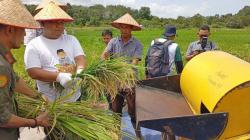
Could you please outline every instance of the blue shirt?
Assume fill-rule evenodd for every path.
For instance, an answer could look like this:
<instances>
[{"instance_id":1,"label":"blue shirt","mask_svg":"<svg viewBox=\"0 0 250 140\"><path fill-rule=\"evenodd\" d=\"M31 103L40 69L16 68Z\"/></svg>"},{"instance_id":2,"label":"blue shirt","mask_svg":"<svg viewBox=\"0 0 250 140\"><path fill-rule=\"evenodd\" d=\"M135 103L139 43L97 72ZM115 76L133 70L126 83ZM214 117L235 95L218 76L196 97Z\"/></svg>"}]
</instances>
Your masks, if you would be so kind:
<instances>
[{"instance_id":1,"label":"blue shirt","mask_svg":"<svg viewBox=\"0 0 250 140\"><path fill-rule=\"evenodd\" d=\"M190 44L186 53L186 56L192 55L194 51L202 50L201 44L199 40L194 42L193 42ZM204 49L206 51L216 50L217 48L215 44L216 43L211 42L213 41L208 41Z\"/></svg>"},{"instance_id":2,"label":"blue shirt","mask_svg":"<svg viewBox=\"0 0 250 140\"><path fill-rule=\"evenodd\" d=\"M130 59L132 63L132 59L137 59L141 60L142 55L142 51L143 47L139 41L136 38L132 37L131 37L127 43L124 43L121 38L122 37L118 37L111 39L107 46L105 50L107 52L114 58L120 57L124 57Z\"/></svg>"}]
</instances>

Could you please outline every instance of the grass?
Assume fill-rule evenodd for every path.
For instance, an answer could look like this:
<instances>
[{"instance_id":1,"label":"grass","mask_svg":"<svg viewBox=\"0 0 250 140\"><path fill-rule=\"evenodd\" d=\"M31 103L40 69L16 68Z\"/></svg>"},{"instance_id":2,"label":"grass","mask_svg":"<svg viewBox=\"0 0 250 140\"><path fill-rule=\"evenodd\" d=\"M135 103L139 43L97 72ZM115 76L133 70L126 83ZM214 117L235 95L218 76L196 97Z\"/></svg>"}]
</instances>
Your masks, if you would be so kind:
<instances>
[{"instance_id":1,"label":"grass","mask_svg":"<svg viewBox=\"0 0 250 140\"><path fill-rule=\"evenodd\" d=\"M212 34L210 38L216 43L220 50L227 52L247 61L250 62L250 28L246 28L244 29L212 29L211 32ZM102 41L101 36L101 31L106 28L101 27L90 27L86 28L67 28L68 34L72 34L77 37L81 44L87 56L87 59L90 64L93 59L99 59L101 54L105 47ZM143 51L143 60L140 64L142 67L144 64L144 58L151 41L153 39L161 36L163 32L163 29L145 29L138 32L133 32L133 34L137 39L141 41L142 45L144 46ZM178 36L176 41L179 45L181 49L184 62L185 62L184 58L188 45L193 41L197 39L196 33L198 29L181 29L177 31ZM18 74L22 77L31 85L33 85L33 81L28 77L24 69L23 57L24 51L23 47L18 50L14 50L14 55L17 59L18 63L16 63L14 68ZM140 79L144 78L144 69L140 67L139 74ZM114 32L114 37L119 35L119 30L112 28L113 34Z\"/></svg>"}]
</instances>

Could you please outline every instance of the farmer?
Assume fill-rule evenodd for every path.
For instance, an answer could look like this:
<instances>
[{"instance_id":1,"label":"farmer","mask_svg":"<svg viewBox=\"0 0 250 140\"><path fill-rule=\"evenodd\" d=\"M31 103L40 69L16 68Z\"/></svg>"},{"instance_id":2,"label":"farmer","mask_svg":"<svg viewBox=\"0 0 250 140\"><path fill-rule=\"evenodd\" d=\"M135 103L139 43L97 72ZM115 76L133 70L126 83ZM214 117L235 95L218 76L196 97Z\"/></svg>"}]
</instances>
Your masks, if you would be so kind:
<instances>
[{"instance_id":1,"label":"farmer","mask_svg":"<svg viewBox=\"0 0 250 140\"><path fill-rule=\"evenodd\" d=\"M25 29L25 32L26 34L24 38L24 46L26 47L29 42L36 37L40 36L42 34L43 30L44 29L40 28L38 29ZM67 9L67 5L61 3L56 0L43 0L36 8L34 12L32 13L35 14L37 13L42 9L48 4L50 4L48 3L52 1L57 5L61 7L61 8L65 10ZM65 35L66 34L66 30L64 30Z\"/></svg>"},{"instance_id":2,"label":"farmer","mask_svg":"<svg viewBox=\"0 0 250 140\"><path fill-rule=\"evenodd\" d=\"M191 60L193 57L205 51L207 51L216 50L217 48L217 47L214 42L213 42L209 40L208 39L211 34L210 31L210 27L207 25L202 25L199 29L198 33L197 34L199 38L199 40L191 43L188 48L187 52L186 53L186 57L185 57L187 61Z\"/></svg>"},{"instance_id":3,"label":"farmer","mask_svg":"<svg viewBox=\"0 0 250 140\"><path fill-rule=\"evenodd\" d=\"M176 27L172 25L168 25L167 27L166 25L165 31L162 38L158 38L153 40L149 49L145 60L146 72L146 76L147 78L151 78L160 76L171 75L179 74L182 72L183 66L181 51L179 45L176 43L174 41L176 37ZM155 55L157 51L158 55Z\"/></svg>"},{"instance_id":4,"label":"farmer","mask_svg":"<svg viewBox=\"0 0 250 140\"><path fill-rule=\"evenodd\" d=\"M141 44L136 38L132 36L131 32L133 31L137 31L141 30L141 28L138 23L134 20L132 16L127 13L123 16L116 20L111 23L112 26L119 29L121 33L121 36L111 39L103 53L102 56L103 59L107 59L110 57L114 58L119 57L123 57L130 58L129 64L130 63L137 65L141 60L142 54L142 50L143 46ZM114 112L122 114L122 110L125 97L126 98L128 107L128 112L131 118L131 121L135 129L136 118L135 111L135 88L131 88L133 89L123 89L119 90L119 94L117 95L112 103L112 109ZM137 136L139 139L140 137L140 132L136 130ZM136 70L135 73L137 74Z\"/></svg>"},{"instance_id":5,"label":"farmer","mask_svg":"<svg viewBox=\"0 0 250 140\"><path fill-rule=\"evenodd\" d=\"M107 46L111 39L112 39L113 35L111 30L107 29L105 29L104 31L103 29L102 35L103 41L106 45Z\"/></svg>"},{"instance_id":6,"label":"farmer","mask_svg":"<svg viewBox=\"0 0 250 140\"><path fill-rule=\"evenodd\" d=\"M19 78L15 73L12 67L12 65L16 62L13 56L12 57L11 49L16 49L20 48L22 42L25 34L24 28L37 28L38 26L30 14L21 3L19 0L1 0L0 3L0 117L0 131L1 139L8 140L18 140L19 133L18 128L23 127L49 126L49 119L46 113L42 113L37 117L33 119L29 119L23 118L17 116L18 109L14 97L14 92L18 92L33 98L36 98L37 96L25 83L23 79Z\"/></svg>"},{"instance_id":7,"label":"farmer","mask_svg":"<svg viewBox=\"0 0 250 140\"><path fill-rule=\"evenodd\" d=\"M61 96L60 92L52 86L52 82L57 82L61 84L65 88L69 89L68 84L72 79L72 74L76 72L79 73L84 69L86 64L85 55L79 42L74 36L68 35L63 34L64 30L64 24L73 21L73 19L59 7L53 2L51 2L42 9L39 13L35 15L35 19L42 25L44 30L42 35L32 40L27 46L24 59L25 63L26 69L30 77L37 80L38 91L47 96L50 101L53 101ZM69 97L66 101L70 102L74 102L80 99L80 89L76 93ZM67 58L67 60L64 59Z\"/></svg>"}]
</instances>

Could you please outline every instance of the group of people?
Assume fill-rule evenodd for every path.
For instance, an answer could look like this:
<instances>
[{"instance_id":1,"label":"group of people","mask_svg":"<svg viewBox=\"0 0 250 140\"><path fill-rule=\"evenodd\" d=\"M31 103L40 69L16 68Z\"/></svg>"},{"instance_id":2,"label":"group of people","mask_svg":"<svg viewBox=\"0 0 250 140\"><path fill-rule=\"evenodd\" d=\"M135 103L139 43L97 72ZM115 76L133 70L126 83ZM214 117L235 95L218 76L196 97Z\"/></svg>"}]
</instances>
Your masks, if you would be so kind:
<instances>
[{"instance_id":1,"label":"group of people","mask_svg":"<svg viewBox=\"0 0 250 140\"><path fill-rule=\"evenodd\" d=\"M37 37L29 39L25 44L25 52L24 56L25 68L28 74L31 78L36 80L38 91L50 102L51 102L62 96L56 89L51 86L51 83L56 82L60 83L65 88L69 88L72 74L81 72L86 66L86 56L79 41L74 36L66 34L64 25L74 20L65 11L65 5L62 5L52 0L46 0L37 7L34 18L18 0L1 0L0 3L0 91L0 132L1 136L9 140L18 140L18 127L34 127L41 126L46 127L50 126L49 121L49 117L47 113L43 112L35 118L29 119L18 117L17 111L18 109L13 94L17 92L33 98L39 98L34 90L28 87L23 79L17 76L14 71L12 66L16 62L14 57L12 56L11 49L19 49L25 34L25 28L35 32ZM175 73L180 74L183 68L183 63L179 45L174 41L176 37L176 27L171 25L166 27L163 36L152 41L145 59L146 73L146 78L151 78L159 76L172 75ZM102 32L103 39L106 45L105 49L101 56L103 60L111 58L124 57L129 58L127 62L136 65L142 60L142 53L143 47L140 41L132 35L132 31L138 31L142 28L131 15L126 14L111 23L112 26L120 30L120 36L113 38L113 34L109 29ZM122 114L125 98L127 102L128 111L138 139L141 138L140 130L136 128L135 98L136 94L135 87L126 89L120 89L116 97L112 101L107 94L110 105L110 109L115 112ZM190 44L185 58L189 60L200 53L209 50L217 49L214 43L208 40L210 33L209 27L204 25L199 30L198 35L200 39ZM75 102L80 100L81 93L79 90L65 101L69 102ZM138 72L135 68L135 73L138 77Z\"/></svg>"},{"instance_id":2,"label":"group of people","mask_svg":"<svg viewBox=\"0 0 250 140\"><path fill-rule=\"evenodd\" d=\"M176 27L173 25L167 25L163 34L162 37L152 40L149 48L145 58L145 66L146 70L145 72L146 78L151 78L160 76L180 74L182 72L183 66L183 62L181 52L181 50L179 46L175 41L177 33L176 32ZM210 31L210 27L207 25L202 25L197 32L198 40L191 43L188 47L185 57L186 61L190 60L197 55L203 52L207 51L216 50L218 49L214 42L213 42L207 38L211 35ZM102 33L103 42L104 42L106 46L110 46L109 41L113 38L113 34L111 30L107 29L105 29Z\"/></svg>"},{"instance_id":3,"label":"group of people","mask_svg":"<svg viewBox=\"0 0 250 140\"><path fill-rule=\"evenodd\" d=\"M151 43L146 55L145 60L145 72L146 78L152 78L162 76L167 76L179 74L183 71L183 62L180 47L175 41L177 33L176 32L176 27L172 25L167 25L162 37L154 39ZM102 32L103 42L107 45L102 55L102 59L107 59L110 57L114 58L117 57L123 57L130 58L129 63L136 65L142 60L142 51L143 47L139 40L138 40L132 35L132 31L137 31L142 29L137 22L128 14L126 14L120 18L112 23L112 26L119 29L121 34L120 36L113 38L112 31L110 30L105 30ZM203 52L207 51L216 50L217 48L214 42L207 39L210 35L210 29L208 25L202 25L197 32L198 40L191 43L190 44L186 53L185 58L188 61L197 55ZM122 110L124 101L126 99L128 107L128 112L131 118L132 124L135 124L136 119L135 112L135 98L136 94L134 89L131 90L127 89L122 89L117 96L110 105L112 110L115 112L122 114ZM136 133L137 138L140 139L141 137L140 129L135 127ZM137 71L134 72L138 75Z\"/></svg>"}]
</instances>

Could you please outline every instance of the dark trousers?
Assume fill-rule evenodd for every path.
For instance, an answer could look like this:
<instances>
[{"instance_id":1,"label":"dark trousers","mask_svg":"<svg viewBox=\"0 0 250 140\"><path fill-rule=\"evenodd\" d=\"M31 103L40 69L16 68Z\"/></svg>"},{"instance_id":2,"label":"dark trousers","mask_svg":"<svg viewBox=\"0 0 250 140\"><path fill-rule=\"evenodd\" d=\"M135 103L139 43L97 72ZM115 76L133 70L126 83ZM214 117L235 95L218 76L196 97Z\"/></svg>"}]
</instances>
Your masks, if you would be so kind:
<instances>
[{"instance_id":1,"label":"dark trousers","mask_svg":"<svg viewBox=\"0 0 250 140\"><path fill-rule=\"evenodd\" d=\"M117 94L112 104L112 108L113 112L119 113L122 117L122 111L125 98L127 101L128 111L129 116L130 114L131 122L135 130L136 135L136 139L140 139L142 138L140 130L140 127L136 128L136 111L135 100L136 98L135 87L131 89L124 89L120 90L118 96Z\"/></svg>"},{"instance_id":2,"label":"dark trousers","mask_svg":"<svg viewBox=\"0 0 250 140\"><path fill-rule=\"evenodd\" d=\"M113 102L112 103L112 111L120 114L121 116L122 114L122 112L124 101L125 98L127 101L128 108L128 112L131 118L131 122L134 123L136 123L135 108L135 88L131 88L133 89L124 89L120 90L118 96L117 94Z\"/></svg>"}]
</instances>

